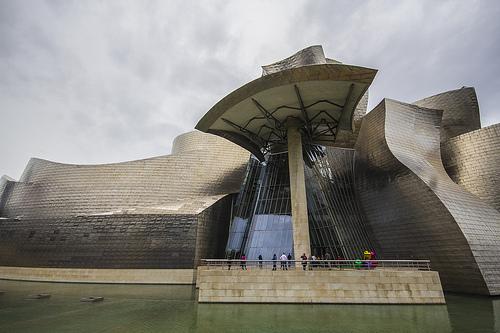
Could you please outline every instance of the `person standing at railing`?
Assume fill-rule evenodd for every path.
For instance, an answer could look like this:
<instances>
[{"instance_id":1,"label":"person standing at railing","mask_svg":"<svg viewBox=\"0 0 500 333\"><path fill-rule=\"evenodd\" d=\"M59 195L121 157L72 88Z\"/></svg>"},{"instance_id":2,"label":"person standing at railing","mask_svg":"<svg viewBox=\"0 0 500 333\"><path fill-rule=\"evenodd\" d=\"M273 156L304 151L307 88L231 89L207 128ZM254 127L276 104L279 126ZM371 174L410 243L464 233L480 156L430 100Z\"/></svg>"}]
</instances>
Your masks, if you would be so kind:
<instances>
[{"instance_id":1,"label":"person standing at railing","mask_svg":"<svg viewBox=\"0 0 500 333\"><path fill-rule=\"evenodd\" d=\"M277 256L278 255L274 254L272 259L273 261L273 266L272 270L274 271L276 270L276 266Z\"/></svg>"},{"instance_id":2,"label":"person standing at railing","mask_svg":"<svg viewBox=\"0 0 500 333\"><path fill-rule=\"evenodd\" d=\"M329 252L326 252L324 260L325 258L326 262L325 265L330 271L331 267L331 263L330 260L332 260L332 258Z\"/></svg>"},{"instance_id":3,"label":"person standing at railing","mask_svg":"<svg viewBox=\"0 0 500 333\"><path fill-rule=\"evenodd\" d=\"M371 252L367 250L366 249L363 253L363 262L362 266L365 268L370 269L371 265L371 261L370 263L371 257Z\"/></svg>"},{"instance_id":4,"label":"person standing at railing","mask_svg":"<svg viewBox=\"0 0 500 333\"><path fill-rule=\"evenodd\" d=\"M378 262L376 260L376 253L373 249L371 252L371 258L372 262L371 263L371 267L374 269L378 266Z\"/></svg>"},{"instance_id":5,"label":"person standing at railing","mask_svg":"<svg viewBox=\"0 0 500 333\"><path fill-rule=\"evenodd\" d=\"M242 270L247 270L246 265L246 258L245 254L242 254L241 259L241 263L240 263Z\"/></svg>"},{"instance_id":6,"label":"person standing at railing","mask_svg":"<svg viewBox=\"0 0 500 333\"><path fill-rule=\"evenodd\" d=\"M292 257L290 252L287 257L288 263L287 261L288 268L291 268L292 261L291 263Z\"/></svg>"},{"instance_id":7,"label":"person standing at railing","mask_svg":"<svg viewBox=\"0 0 500 333\"><path fill-rule=\"evenodd\" d=\"M308 259L305 253L303 253L302 257L301 255L302 263L302 267L305 272L307 265L307 259Z\"/></svg>"},{"instance_id":8,"label":"person standing at railing","mask_svg":"<svg viewBox=\"0 0 500 333\"><path fill-rule=\"evenodd\" d=\"M280 257L281 263L281 269L284 270L288 270L287 265L287 257L284 252L283 253Z\"/></svg>"},{"instance_id":9,"label":"person standing at railing","mask_svg":"<svg viewBox=\"0 0 500 333\"><path fill-rule=\"evenodd\" d=\"M258 257L259 263L259 268L262 269L263 265L263 258L261 254L260 253Z\"/></svg>"}]
</instances>

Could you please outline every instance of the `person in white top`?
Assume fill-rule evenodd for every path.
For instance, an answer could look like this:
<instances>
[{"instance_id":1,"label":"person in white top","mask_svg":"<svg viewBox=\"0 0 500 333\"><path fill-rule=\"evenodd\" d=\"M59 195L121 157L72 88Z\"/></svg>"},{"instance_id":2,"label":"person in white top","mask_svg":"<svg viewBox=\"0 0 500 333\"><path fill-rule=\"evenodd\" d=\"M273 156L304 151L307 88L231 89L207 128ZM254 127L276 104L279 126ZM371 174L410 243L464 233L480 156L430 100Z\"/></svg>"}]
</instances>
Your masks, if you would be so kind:
<instances>
[{"instance_id":1,"label":"person in white top","mask_svg":"<svg viewBox=\"0 0 500 333\"><path fill-rule=\"evenodd\" d=\"M281 269L283 270L287 270L287 257L284 252L280 257L281 263Z\"/></svg>"}]
</instances>

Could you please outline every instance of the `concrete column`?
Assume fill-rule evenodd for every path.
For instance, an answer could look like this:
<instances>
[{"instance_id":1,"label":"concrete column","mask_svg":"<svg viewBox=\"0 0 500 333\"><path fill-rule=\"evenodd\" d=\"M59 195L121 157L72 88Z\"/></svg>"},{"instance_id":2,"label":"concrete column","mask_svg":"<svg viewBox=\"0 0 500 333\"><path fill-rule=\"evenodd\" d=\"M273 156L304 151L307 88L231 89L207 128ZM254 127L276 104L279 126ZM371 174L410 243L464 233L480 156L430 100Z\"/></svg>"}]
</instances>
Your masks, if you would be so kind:
<instances>
[{"instance_id":1,"label":"concrete column","mask_svg":"<svg viewBox=\"0 0 500 333\"><path fill-rule=\"evenodd\" d=\"M288 121L287 138L288 136L288 158L291 196L292 218L293 236L294 252L296 261L304 252L307 256L311 256L309 230L306 191L305 184L305 180L301 134L299 128L300 124L295 121Z\"/></svg>"}]
</instances>

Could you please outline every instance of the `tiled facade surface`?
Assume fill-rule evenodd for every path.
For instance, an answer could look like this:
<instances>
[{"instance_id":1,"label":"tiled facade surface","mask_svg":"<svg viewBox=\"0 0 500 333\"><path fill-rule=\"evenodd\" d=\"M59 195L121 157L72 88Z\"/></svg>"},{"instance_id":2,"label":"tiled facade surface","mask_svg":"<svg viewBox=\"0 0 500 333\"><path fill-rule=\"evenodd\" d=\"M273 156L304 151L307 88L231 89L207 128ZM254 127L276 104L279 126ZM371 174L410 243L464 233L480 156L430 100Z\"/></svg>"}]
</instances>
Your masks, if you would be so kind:
<instances>
[{"instance_id":1,"label":"tiled facade surface","mask_svg":"<svg viewBox=\"0 0 500 333\"><path fill-rule=\"evenodd\" d=\"M19 182L12 182L6 194L0 216L8 217L39 218L46 217L128 212L133 213L198 213L226 194L238 192L244 175L249 156L248 152L227 140L208 134L194 131L183 135L174 142L173 150L175 154L134 161L113 164L95 165L68 165L37 159L31 159Z\"/></svg>"},{"instance_id":2,"label":"tiled facade surface","mask_svg":"<svg viewBox=\"0 0 500 333\"><path fill-rule=\"evenodd\" d=\"M10 267L0 266L0 279L28 281L62 282L73 283L106 283L147 284L194 284L196 269L109 269L87 268L77 268L17 267Z\"/></svg>"},{"instance_id":3,"label":"tiled facade surface","mask_svg":"<svg viewBox=\"0 0 500 333\"><path fill-rule=\"evenodd\" d=\"M219 162L223 162L227 164L236 163L240 160L242 154L247 158L249 157L249 153L227 140L215 135L209 135L208 134L195 130L181 134L176 137L173 142L171 152L172 155L183 155L193 153L200 156L202 159L213 154L213 158L219 158L223 156L224 160ZM232 155L236 156L225 156L225 154ZM207 161L211 163L213 161Z\"/></svg>"},{"instance_id":4,"label":"tiled facade surface","mask_svg":"<svg viewBox=\"0 0 500 333\"><path fill-rule=\"evenodd\" d=\"M240 188L249 158L248 152L224 139L208 134L195 131L180 135L174 142L172 155L122 163L102 165L67 165L36 159L31 159L19 182L3 177L0 183L0 266L87 268L115 268L142 269L146 268L193 269L201 258L223 256L230 218L233 195Z\"/></svg>"},{"instance_id":5,"label":"tiled facade surface","mask_svg":"<svg viewBox=\"0 0 500 333\"><path fill-rule=\"evenodd\" d=\"M361 126L362 120L365 115L367 111L369 92L367 91L362 97L356 107L353 113L353 131L348 131L340 130L337 134L334 145L335 147L348 148L354 148L356 141L358 137Z\"/></svg>"},{"instance_id":6,"label":"tiled facade surface","mask_svg":"<svg viewBox=\"0 0 500 333\"><path fill-rule=\"evenodd\" d=\"M419 100L412 104L422 107L440 110L443 110L441 126L441 143L453 137L481 128L479 108L476 94L474 87L462 87L461 89L453 90Z\"/></svg>"},{"instance_id":7,"label":"tiled facade surface","mask_svg":"<svg viewBox=\"0 0 500 333\"><path fill-rule=\"evenodd\" d=\"M93 216L65 217L36 219L30 218L18 220L14 219L0 219L0 266L49 267L84 268L193 268L200 258L224 256L225 245L220 239L227 239L227 231L229 227L231 196L227 196L199 214L128 214Z\"/></svg>"},{"instance_id":8,"label":"tiled facade surface","mask_svg":"<svg viewBox=\"0 0 500 333\"><path fill-rule=\"evenodd\" d=\"M476 195L482 200L500 211L500 124L497 124L484 128L455 137L443 142L441 146L443 163L446 170L453 181L462 186L470 192Z\"/></svg>"},{"instance_id":9,"label":"tiled facade surface","mask_svg":"<svg viewBox=\"0 0 500 333\"><path fill-rule=\"evenodd\" d=\"M14 220L16 219L0 220L0 266L47 267L90 268L191 268L193 264L194 248L196 237L196 215L159 215L128 215L90 216Z\"/></svg>"},{"instance_id":10,"label":"tiled facade surface","mask_svg":"<svg viewBox=\"0 0 500 333\"><path fill-rule=\"evenodd\" d=\"M199 288L198 302L245 303L349 303L400 304L444 304L445 301L438 273L433 271L403 271L378 269L374 270L336 270L314 271L291 270L285 271L254 268L246 271L238 270L208 269L204 267L198 267L197 284Z\"/></svg>"},{"instance_id":11,"label":"tiled facade surface","mask_svg":"<svg viewBox=\"0 0 500 333\"><path fill-rule=\"evenodd\" d=\"M196 268L200 263L200 259L213 258L223 258L225 255L226 240L228 239L229 227L233 202L235 195L228 195L216 204L197 215L196 227L197 231L196 236L196 243L193 244L195 253L194 258L194 267Z\"/></svg>"},{"instance_id":12,"label":"tiled facade surface","mask_svg":"<svg viewBox=\"0 0 500 333\"><path fill-rule=\"evenodd\" d=\"M0 213L7 196L8 190L8 186L11 186L12 182L13 184L13 179L4 175L5 176L0 177ZM1 214L0 216L1 218Z\"/></svg>"},{"instance_id":13,"label":"tiled facade surface","mask_svg":"<svg viewBox=\"0 0 500 333\"><path fill-rule=\"evenodd\" d=\"M439 271L445 290L496 295L500 293L500 213L452 181L448 176L441 162L440 145L440 132L441 111L427 109L386 99L364 118L356 148L356 184L363 209L385 256L392 258L410 259L415 258L430 259L434 269Z\"/></svg>"},{"instance_id":14,"label":"tiled facade surface","mask_svg":"<svg viewBox=\"0 0 500 333\"><path fill-rule=\"evenodd\" d=\"M262 76L267 75L286 70L291 68L295 68L309 65L322 64L326 64L327 60L325 56L321 45L317 45L308 47L300 51L289 57L274 63L267 65L262 66Z\"/></svg>"},{"instance_id":15,"label":"tiled facade surface","mask_svg":"<svg viewBox=\"0 0 500 333\"><path fill-rule=\"evenodd\" d=\"M301 121L301 130L305 135L306 141L314 144L335 145L352 148L355 137L352 133L354 122L356 107L362 99L357 116L362 113L367 90L376 75L375 69L343 64L325 57L321 45L306 48L287 58L267 66L263 66L263 76L248 83L237 89L216 103L199 121L195 128L205 132L221 136L249 150L259 161L264 161L265 157L261 149L275 151L281 146L287 146L287 122L293 119Z\"/></svg>"}]
</instances>

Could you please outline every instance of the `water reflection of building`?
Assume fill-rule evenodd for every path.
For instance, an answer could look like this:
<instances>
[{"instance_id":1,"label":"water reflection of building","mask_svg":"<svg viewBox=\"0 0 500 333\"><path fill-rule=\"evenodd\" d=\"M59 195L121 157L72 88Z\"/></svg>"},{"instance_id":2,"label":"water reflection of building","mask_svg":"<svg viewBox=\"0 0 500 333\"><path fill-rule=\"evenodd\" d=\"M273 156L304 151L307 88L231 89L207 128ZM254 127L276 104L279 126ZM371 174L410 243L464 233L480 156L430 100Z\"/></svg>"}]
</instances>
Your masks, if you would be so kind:
<instances>
[{"instance_id":1,"label":"water reflection of building","mask_svg":"<svg viewBox=\"0 0 500 333\"><path fill-rule=\"evenodd\" d=\"M41 267L164 268L194 268L202 257L237 256L244 252L252 260L260 254L266 259L282 253L323 255L328 252L335 257L356 258L365 249L374 249L381 258L430 259L434 269L439 271L445 290L495 295L500 294L500 176L500 125L480 128L478 104L474 89L466 87L420 100L411 104L385 99L367 115L368 88L375 76L376 70L343 64L325 57L320 46L314 46L280 62L264 67L263 76L238 89L216 104L199 122L197 129L229 139L232 143L213 135L191 132L177 137L171 155L137 161L97 166L67 165L34 159L28 165L19 182L3 177L0 183L0 265Z\"/></svg>"}]
</instances>

